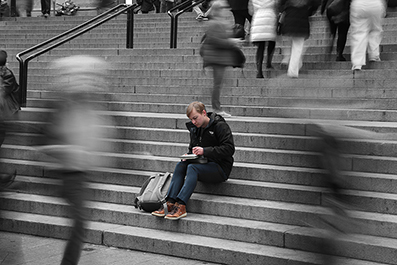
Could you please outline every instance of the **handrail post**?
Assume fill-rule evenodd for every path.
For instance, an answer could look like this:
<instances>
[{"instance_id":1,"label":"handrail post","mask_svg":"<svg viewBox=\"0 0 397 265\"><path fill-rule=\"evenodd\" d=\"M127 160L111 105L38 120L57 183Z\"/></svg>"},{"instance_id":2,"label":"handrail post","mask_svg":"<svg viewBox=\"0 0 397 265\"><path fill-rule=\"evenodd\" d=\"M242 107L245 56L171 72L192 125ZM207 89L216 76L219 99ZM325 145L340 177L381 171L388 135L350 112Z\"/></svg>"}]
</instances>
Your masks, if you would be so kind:
<instances>
[{"instance_id":1,"label":"handrail post","mask_svg":"<svg viewBox=\"0 0 397 265\"><path fill-rule=\"evenodd\" d=\"M176 49L177 47L177 37L178 33L177 35L178 27L178 16L179 18L178 13L175 17L174 26L173 44L173 47L172 48Z\"/></svg>"},{"instance_id":2,"label":"handrail post","mask_svg":"<svg viewBox=\"0 0 397 265\"><path fill-rule=\"evenodd\" d=\"M189 5L189 0L187 0L177 5L172 8L167 12L168 14L171 18L171 25L170 48L177 48L177 41L178 21L178 17L187 10L204 2L204 0L199 0L193 4ZM175 16L172 12L180 8L182 7L182 8Z\"/></svg>"},{"instance_id":3,"label":"handrail post","mask_svg":"<svg viewBox=\"0 0 397 265\"><path fill-rule=\"evenodd\" d=\"M22 107L26 107L27 99L27 83L28 65L28 61L25 61L24 65L23 66L23 86L20 94L21 100L21 105Z\"/></svg>"},{"instance_id":4,"label":"handrail post","mask_svg":"<svg viewBox=\"0 0 397 265\"><path fill-rule=\"evenodd\" d=\"M22 104L24 100L23 93L22 91L26 90L26 86L24 80L24 75L25 77L24 70L24 61L17 57L17 58L19 62L19 88L21 92L20 91L19 95L18 102L20 102L22 106L24 104Z\"/></svg>"},{"instance_id":5,"label":"handrail post","mask_svg":"<svg viewBox=\"0 0 397 265\"><path fill-rule=\"evenodd\" d=\"M169 15L171 16L171 26L170 41L170 47L171 49L174 48L174 40L175 28L174 26L175 22L175 18L173 14Z\"/></svg>"},{"instance_id":6,"label":"handrail post","mask_svg":"<svg viewBox=\"0 0 397 265\"><path fill-rule=\"evenodd\" d=\"M133 42L134 24L134 9L129 9L127 12L127 43L126 48L128 49L132 49L133 47Z\"/></svg>"}]
</instances>

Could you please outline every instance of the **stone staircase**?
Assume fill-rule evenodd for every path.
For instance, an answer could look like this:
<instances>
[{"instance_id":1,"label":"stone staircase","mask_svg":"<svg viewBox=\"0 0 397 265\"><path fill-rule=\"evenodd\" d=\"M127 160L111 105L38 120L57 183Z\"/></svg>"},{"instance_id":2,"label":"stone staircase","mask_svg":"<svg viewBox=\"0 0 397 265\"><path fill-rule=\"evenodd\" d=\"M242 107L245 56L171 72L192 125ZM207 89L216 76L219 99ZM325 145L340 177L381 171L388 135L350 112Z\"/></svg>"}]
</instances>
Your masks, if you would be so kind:
<instances>
[{"instance_id":1,"label":"stone staircase","mask_svg":"<svg viewBox=\"0 0 397 265\"><path fill-rule=\"evenodd\" d=\"M214 185L199 183L188 205L188 217L176 222L156 218L133 207L132 203L146 177L158 172L173 171L179 155L186 152L189 137L184 125L188 120L184 114L187 104L198 99L210 107L211 70L203 71L198 49L205 25L196 21L193 14L187 13L180 17L177 49L169 49L170 18L165 14L135 15L134 49L125 49L126 17L121 17L31 61L28 79L28 102L19 115L20 130L13 131L2 147L6 168L17 168L18 176L12 190L2 194L1 230L57 238L67 238L71 226L66 204L59 196L60 183L46 170L45 156L32 147L37 136L30 125L42 124L47 102L56 100L56 93L53 89L56 74L49 69L49 63L60 57L76 54L89 54L103 57L109 64L108 92L94 94L94 100L107 109L104 114L113 119L115 125L107 128L116 136L105 140L113 146L111 152L97 153L115 166L100 168L91 175L89 192L91 197L87 210L90 218L86 241L92 243L171 255L222 264L238 265L245 264L324 264L318 247L327 234L337 238L337 245L329 248L329 258L334 257L338 264L365 265L396 264L397 232L396 157L396 94L395 90L397 58L396 33L397 17L391 12L385 20L381 62L370 63L360 75L352 75L350 62L334 62L334 58L327 55L326 20L316 15L312 20L312 33L299 79L289 79L280 67L282 42L278 42L274 62L275 70L267 71L265 79L255 79L255 47L246 44L243 49L248 59L245 69L228 69L221 99L225 110L234 116L226 119L233 130L236 147L235 164L230 179L225 183ZM367 132L360 139L351 135L342 142L345 151L343 162L345 187L344 196L353 206L349 212L352 221L347 234L331 232L321 220L334 218L325 198L330 191L323 186L325 171L317 167L319 139L310 131L310 122L328 122ZM9 65L18 75L17 53L85 21L87 17L80 15L75 17L21 18L0 21L0 47L9 52Z\"/></svg>"}]
</instances>

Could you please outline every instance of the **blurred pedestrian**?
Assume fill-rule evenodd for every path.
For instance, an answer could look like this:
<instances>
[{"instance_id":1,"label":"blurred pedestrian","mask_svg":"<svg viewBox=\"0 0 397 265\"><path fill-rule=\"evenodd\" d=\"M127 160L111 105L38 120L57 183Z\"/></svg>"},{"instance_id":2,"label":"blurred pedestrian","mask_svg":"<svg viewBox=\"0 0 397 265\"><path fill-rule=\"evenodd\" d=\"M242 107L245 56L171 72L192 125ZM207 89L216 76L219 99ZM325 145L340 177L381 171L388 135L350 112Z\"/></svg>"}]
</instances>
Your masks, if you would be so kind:
<instances>
[{"instance_id":1,"label":"blurred pedestrian","mask_svg":"<svg viewBox=\"0 0 397 265\"><path fill-rule=\"evenodd\" d=\"M33 0L18 0L16 4L16 16L20 16L22 17L26 16L27 17L31 17L31 13L33 8Z\"/></svg>"},{"instance_id":2,"label":"blurred pedestrian","mask_svg":"<svg viewBox=\"0 0 397 265\"><path fill-rule=\"evenodd\" d=\"M249 10L248 6L249 0L227 0L234 18L235 26L236 28L241 29L242 29L244 35L240 35L242 39L245 39L245 30L244 32L246 20L248 20L251 24L252 17L250 13L249 14ZM242 26L237 26L240 25Z\"/></svg>"},{"instance_id":3,"label":"blurred pedestrian","mask_svg":"<svg viewBox=\"0 0 397 265\"><path fill-rule=\"evenodd\" d=\"M150 12L151 11L155 11L156 13L160 13L160 0L140 0L136 2L141 5L141 12L144 14L146 14Z\"/></svg>"},{"instance_id":4,"label":"blurred pedestrian","mask_svg":"<svg viewBox=\"0 0 397 265\"><path fill-rule=\"evenodd\" d=\"M208 17L211 11L211 0L206 0L200 4L193 7L193 9L196 13L197 15L196 20L201 21L207 21L208 19ZM197 2L198 1L192 1L193 4Z\"/></svg>"},{"instance_id":5,"label":"blurred pedestrian","mask_svg":"<svg viewBox=\"0 0 397 265\"><path fill-rule=\"evenodd\" d=\"M204 36L203 42L200 50L200 54L203 58L204 63L204 67L210 66L213 70L212 107L213 111L225 117L230 117L231 115L222 110L220 100L220 94L225 72L227 66L241 67L245 61L245 57L241 52L238 46L241 40L233 38L227 30L228 24L227 16L229 8L224 1L215 1L212 5L210 14L211 18L208 24L208 27Z\"/></svg>"},{"instance_id":6,"label":"blurred pedestrian","mask_svg":"<svg viewBox=\"0 0 397 265\"><path fill-rule=\"evenodd\" d=\"M10 6L8 5L8 1L6 0L0 0L0 18L3 17L10 17L11 15Z\"/></svg>"},{"instance_id":7,"label":"blurred pedestrian","mask_svg":"<svg viewBox=\"0 0 397 265\"><path fill-rule=\"evenodd\" d=\"M161 13L165 13L169 11L170 9L174 7L174 4L175 0L161 0L160 3L160 11Z\"/></svg>"},{"instance_id":8,"label":"blurred pedestrian","mask_svg":"<svg viewBox=\"0 0 397 265\"><path fill-rule=\"evenodd\" d=\"M20 109L19 104L15 96L19 89L19 86L13 73L6 65L7 61L7 52L3 50L0 50L0 148L3 143L5 139L7 128L9 127L8 123L14 119L16 119L17 114ZM16 171L9 172L8 173L0 163L0 188L4 188L12 183L16 175Z\"/></svg>"},{"instance_id":9,"label":"blurred pedestrian","mask_svg":"<svg viewBox=\"0 0 397 265\"><path fill-rule=\"evenodd\" d=\"M290 40L291 44L290 50L285 49L283 52L284 57L282 63L284 64L288 64L288 70L287 75L292 78L297 78L299 75L299 71L303 64L302 60L304 53L304 41L310 37L310 26L309 17L315 13L320 4L319 0L281 0L279 9L282 14L283 19L282 20L280 32L282 36Z\"/></svg>"},{"instance_id":10,"label":"blurred pedestrian","mask_svg":"<svg viewBox=\"0 0 397 265\"><path fill-rule=\"evenodd\" d=\"M379 47L382 39L382 31L383 33L382 25L386 10L386 4L385 0L351 0L350 11L350 21L351 25L350 30L351 55L352 67L353 71L362 71L362 66L366 64L366 53L368 52L369 61L374 61L372 62L380 61L380 51Z\"/></svg>"},{"instance_id":11,"label":"blurred pedestrian","mask_svg":"<svg viewBox=\"0 0 397 265\"><path fill-rule=\"evenodd\" d=\"M267 56L266 69L272 69L272 60L275 48L276 43L275 41L277 36L276 29L277 19L276 4L276 0L250 0L252 4L253 8L253 16L251 25L250 36L251 40L257 47L256 56L257 78L264 78L262 70L262 66L264 57L264 51L267 44Z\"/></svg>"},{"instance_id":12,"label":"blurred pedestrian","mask_svg":"<svg viewBox=\"0 0 397 265\"><path fill-rule=\"evenodd\" d=\"M72 264L78 264L83 244L87 216L85 206L87 198L86 182L88 171L99 165L104 166L103 161L98 161L99 157L94 157L99 148L103 146L104 132L102 118L97 113L90 102L91 94L103 86L105 78L105 64L103 60L95 57L81 55L63 58L56 61L52 68L57 71L57 80L56 80L59 98L53 107L54 111L46 118L46 125L42 130L44 137L45 144L37 149L51 157L54 167L51 172L62 181L62 196L70 203L73 222L70 236L65 249L61 265Z\"/></svg>"},{"instance_id":13,"label":"blurred pedestrian","mask_svg":"<svg viewBox=\"0 0 397 265\"><path fill-rule=\"evenodd\" d=\"M337 45L336 50L337 54L336 61L347 61L343 55L344 49L346 44L348 32L350 25L349 12L350 6L348 0L323 0L321 7L321 15L325 12L329 22L330 31L331 35L331 42L329 50L330 54L333 50L333 46L337 32L338 34Z\"/></svg>"},{"instance_id":14,"label":"blurred pedestrian","mask_svg":"<svg viewBox=\"0 0 397 265\"><path fill-rule=\"evenodd\" d=\"M51 0L41 0L41 10L42 14L41 17L49 18L48 17L50 16L51 6Z\"/></svg>"}]
</instances>

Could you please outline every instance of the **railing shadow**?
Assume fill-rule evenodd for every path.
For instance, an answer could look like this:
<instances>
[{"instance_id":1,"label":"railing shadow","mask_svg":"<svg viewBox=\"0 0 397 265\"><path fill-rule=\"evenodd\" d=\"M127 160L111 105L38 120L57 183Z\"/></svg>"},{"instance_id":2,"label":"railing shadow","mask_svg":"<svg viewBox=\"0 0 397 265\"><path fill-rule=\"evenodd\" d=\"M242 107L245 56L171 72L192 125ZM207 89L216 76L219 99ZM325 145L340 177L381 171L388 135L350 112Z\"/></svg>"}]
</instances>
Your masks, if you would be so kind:
<instances>
[{"instance_id":1,"label":"railing shadow","mask_svg":"<svg viewBox=\"0 0 397 265\"><path fill-rule=\"evenodd\" d=\"M90 30L95 28L121 14L127 12L127 29L126 48L133 48L133 22L134 9L140 5L134 4L130 5L124 4L120 4L97 16L71 29L48 40L36 45L17 54L16 57L19 62L19 79L20 91L19 100L22 107L26 107L27 95L27 88L28 66L29 61L71 40L85 33ZM37 52L33 53L35 51L47 45L51 45ZM28 54L31 54L24 59L21 57ZM64 37L67 38L60 39Z\"/></svg>"}]
</instances>

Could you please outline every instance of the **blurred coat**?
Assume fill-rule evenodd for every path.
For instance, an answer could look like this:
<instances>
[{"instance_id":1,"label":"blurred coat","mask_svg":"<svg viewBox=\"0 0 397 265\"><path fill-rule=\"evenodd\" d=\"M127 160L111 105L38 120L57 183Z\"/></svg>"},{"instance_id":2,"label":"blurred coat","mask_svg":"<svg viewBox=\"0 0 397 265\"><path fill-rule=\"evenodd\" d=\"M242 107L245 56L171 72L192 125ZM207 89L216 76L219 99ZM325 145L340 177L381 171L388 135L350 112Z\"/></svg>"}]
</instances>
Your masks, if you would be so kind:
<instances>
[{"instance_id":1,"label":"blurred coat","mask_svg":"<svg viewBox=\"0 0 397 265\"><path fill-rule=\"evenodd\" d=\"M281 0L280 5L280 12L284 12L284 18L282 22L281 31L281 35L285 36L309 38L310 34L310 26L309 17L313 15L316 11L320 4L319 0Z\"/></svg>"},{"instance_id":2,"label":"blurred coat","mask_svg":"<svg viewBox=\"0 0 397 265\"><path fill-rule=\"evenodd\" d=\"M203 58L204 63L204 67L215 65L233 66L238 67L242 67L238 61L238 56L236 53L240 51L235 45L234 42L229 39L231 37L226 28L225 24L215 20L213 20L208 22L209 25L206 31L204 39L200 50L200 54ZM242 64L246 61L244 57L244 61Z\"/></svg>"},{"instance_id":3,"label":"blurred coat","mask_svg":"<svg viewBox=\"0 0 397 265\"><path fill-rule=\"evenodd\" d=\"M252 42L263 41L274 41L277 35L276 32L277 19L276 6L276 0L251 0L254 12L253 15L250 34Z\"/></svg>"}]
</instances>

